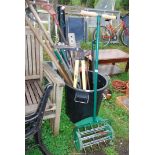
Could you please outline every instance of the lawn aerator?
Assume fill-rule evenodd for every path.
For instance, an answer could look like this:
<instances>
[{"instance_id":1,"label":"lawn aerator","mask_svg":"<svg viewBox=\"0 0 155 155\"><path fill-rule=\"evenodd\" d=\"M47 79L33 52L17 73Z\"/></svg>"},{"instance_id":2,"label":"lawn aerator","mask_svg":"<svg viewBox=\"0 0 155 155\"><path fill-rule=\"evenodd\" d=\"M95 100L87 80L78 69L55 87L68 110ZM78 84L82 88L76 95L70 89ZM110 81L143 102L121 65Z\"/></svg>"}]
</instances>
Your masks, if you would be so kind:
<instances>
[{"instance_id":1,"label":"lawn aerator","mask_svg":"<svg viewBox=\"0 0 155 155\"><path fill-rule=\"evenodd\" d=\"M93 115L94 116L90 117L84 119L80 121L75 124L76 127L74 129L74 142L77 150L82 150L86 151L86 148L91 147L95 145L99 145L100 143L105 142L105 143L113 140L114 136L114 133L112 128L107 119L99 118L101 117L96 116L97 98L97 89L98 71L98 63L99 45L99 39L100 25L101 15L96 15L97 17L97 27L96 40L93 40L92 44L92 48L93 66L93 82L94 96ZM84 10L83 15L92 16L93 13L85 11Z\"/></svg>"}]
</instances>

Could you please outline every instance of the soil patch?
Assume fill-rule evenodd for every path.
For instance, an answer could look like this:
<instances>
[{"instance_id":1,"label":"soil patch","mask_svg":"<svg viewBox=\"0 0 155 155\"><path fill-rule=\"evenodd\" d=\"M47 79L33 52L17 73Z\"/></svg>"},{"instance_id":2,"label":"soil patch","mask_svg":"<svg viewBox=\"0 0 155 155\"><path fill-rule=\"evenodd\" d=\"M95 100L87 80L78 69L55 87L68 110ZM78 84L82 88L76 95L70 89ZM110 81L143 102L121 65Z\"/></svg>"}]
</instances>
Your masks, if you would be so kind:
<instances>
[{"instance_id":1,"label":"soil patch","mask_svg":"<svg viewBox=\"0 0 155 155\"><path fill-rule=\"evenodd\" d=\"M122 139L118 139L116 145L116 149L119 155L129 155L129 140Z\"/></svg>"}]
</instances>

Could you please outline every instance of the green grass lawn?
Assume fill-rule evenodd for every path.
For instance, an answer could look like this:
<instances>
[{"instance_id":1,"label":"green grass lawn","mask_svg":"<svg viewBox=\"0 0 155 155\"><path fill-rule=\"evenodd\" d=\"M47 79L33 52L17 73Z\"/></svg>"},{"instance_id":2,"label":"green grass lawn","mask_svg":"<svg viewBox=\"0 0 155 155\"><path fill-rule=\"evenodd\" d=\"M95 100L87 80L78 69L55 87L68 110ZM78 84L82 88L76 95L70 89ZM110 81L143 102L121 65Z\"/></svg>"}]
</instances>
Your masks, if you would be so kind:
<instances>
[{"instance_id":1,"label":"green grass lawn","mask_svg":"<svg viewBox=\"0 0 155 155\"><path fill-rule=\"evenodd\" d=\"M103 47L103 43L101 41L99 44L100 49L119 49L124 51L125 52L129 53L129 48L120 43L116 43L112 44L112 43L108 45L105 47ZM91 50L92 46L92 42L81 42L81 47L82 49Z\"/></svg>"},{"instance_id":2,"label":"green grass lawn","mask_svg":"<svg viewBox=\"0 0 155 155\"><path fill-rule=\"evenodd\" d=\"M109 119L114 130L115 136L114 142L113 145L109 146L104 146L103 145L102 150L106 155L128 155L128 153L126 154L123 151L127 152L128 152L129 133L129 116L128 112L117 105L116 106L115 100L117 96L124 95L120 93L115 91L112 87L110 82L109 83L109 87L112 92L112 98L109 100L103 100L100 107L99 116ZM62 107L61 117L60 128L60 132L58 136L53 136L51 132L49 120L43 122L42 127L42 133L43 141L46 145L49 150L50 151L55 155L73 155L77 153L74 146L73 137L73 131L74 125L69 119L65 113L65 99L63 96ZM126 81L129 77L128 73L125 72L115 76L112 76L110 81L115 79L118 79ZM34 147L26 151L26 155L41 155L41 154L37 147ZM127 48L122 45L110 45L110 48L114 48L121 49L127 52L128 52L128 48ZM31 141L30 146L33 145L33 141ZM81 45L86 47L89 45ZM122 147L124 150L122 151Z\"/></svg>"}]
</instances>

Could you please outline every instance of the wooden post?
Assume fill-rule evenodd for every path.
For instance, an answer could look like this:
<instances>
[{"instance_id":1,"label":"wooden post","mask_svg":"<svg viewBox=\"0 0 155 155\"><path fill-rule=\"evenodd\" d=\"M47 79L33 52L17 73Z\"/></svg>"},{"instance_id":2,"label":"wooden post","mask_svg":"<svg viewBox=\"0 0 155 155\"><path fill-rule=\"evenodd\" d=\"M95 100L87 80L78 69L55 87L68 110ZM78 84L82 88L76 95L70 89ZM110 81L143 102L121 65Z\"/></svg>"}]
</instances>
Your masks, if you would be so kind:
<instances>
[{"instance_id":1,"label":"wooden post","mask_svg":"<svg viewBox=\"0 0 155 155\"><path fill-rule=\"evenodd\" d=\"M54 127L53 131L54 135L57 135L59 133L60 119L61 111L61 107L63 92L63 87L58 85L56 87L56 91L57 93L55 103L56 101L56 115L54 121Z\"/></svg>"}]
</instances>

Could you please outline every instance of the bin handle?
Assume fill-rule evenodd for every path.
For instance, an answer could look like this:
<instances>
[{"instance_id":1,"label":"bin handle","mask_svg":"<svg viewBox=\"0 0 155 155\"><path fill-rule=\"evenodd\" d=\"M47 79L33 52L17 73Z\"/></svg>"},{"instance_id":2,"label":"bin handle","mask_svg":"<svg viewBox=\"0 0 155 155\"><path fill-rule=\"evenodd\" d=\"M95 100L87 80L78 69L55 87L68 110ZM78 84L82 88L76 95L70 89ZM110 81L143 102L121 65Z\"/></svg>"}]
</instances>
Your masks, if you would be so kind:
<instances>
[{"instance_id":1,"label":"bin handle","mask_svg":"<svg viewBox=\"0 0 155 155\"><path fill-rule=\"evenodd\" d=\"M78 92L78 90L75 94L74 100L75 102L79 102L83 104L88 104L89 100L89 94L84 92Z\"/></svg>"}]
</instances>

